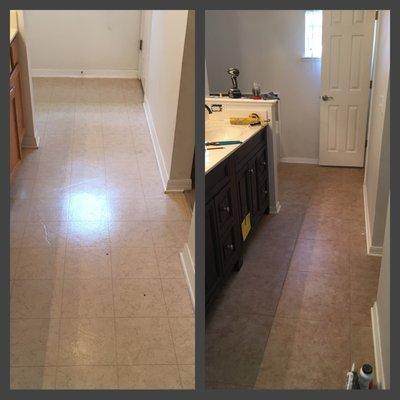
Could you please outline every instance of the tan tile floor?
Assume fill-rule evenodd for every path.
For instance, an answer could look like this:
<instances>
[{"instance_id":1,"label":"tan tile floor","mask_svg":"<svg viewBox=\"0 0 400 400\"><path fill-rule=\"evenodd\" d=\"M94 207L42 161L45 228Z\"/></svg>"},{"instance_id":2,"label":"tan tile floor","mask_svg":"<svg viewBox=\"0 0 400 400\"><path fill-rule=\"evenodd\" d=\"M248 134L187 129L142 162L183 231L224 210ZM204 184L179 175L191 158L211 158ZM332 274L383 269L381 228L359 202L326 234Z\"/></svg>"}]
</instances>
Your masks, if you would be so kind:
<instances>
[{"instance_id":1,"label":"tan tile floor","mask_svg":"<svg viewBox=\"0 0 400 400\"><path fill-rule=\"evenodd\" d=\"M279 214L264 217L254 236L250 238L244 256L244 263L240 271L232 276L217 299L207 320L206 341L206 366L207 388L297 389L343 389L346 372L354 361L359 365L364 362L374 363L370 310L376 297L381 258L366 255L362 191L363 169L321 167L310 165L281 164L279 168L279 183L282 208Z\"/></svg>"},{"instance_id":2,"label":"tan tile floor","mask_svg":"<svg viewBox=\"0 0 400 400\"><path fill-rule=\"evenodd\" d=\"M180 263L179 252L187 238L190 220L190 213L184 195L164 195L142 105L142 93L138 80L90 79L34 79L34 94L40 141L39 150L24 151L24 160L16 175L11 191L11 387L49 389L100 388L143 389L194 388L194 315Z\"/></svg>"}]
</instances>

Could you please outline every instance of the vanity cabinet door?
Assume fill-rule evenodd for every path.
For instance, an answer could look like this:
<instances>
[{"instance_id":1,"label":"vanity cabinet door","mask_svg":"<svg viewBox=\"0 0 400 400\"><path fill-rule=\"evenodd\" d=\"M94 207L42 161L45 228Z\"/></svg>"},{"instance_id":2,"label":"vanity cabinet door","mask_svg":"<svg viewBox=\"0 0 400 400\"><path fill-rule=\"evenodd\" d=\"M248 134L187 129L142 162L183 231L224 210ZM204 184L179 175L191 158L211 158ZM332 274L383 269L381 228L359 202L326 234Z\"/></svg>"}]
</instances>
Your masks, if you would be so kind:
<instances>
[{"instance_id":1,"label":"vanity cabinet door","mask_svg":"<svg viewBox=\"0 0 400 400\"><path fill-rule=\"evenodd\" d=\"M205 293L206 307L213 295L219 286L222 279L222 272L219 259L219 244L214 203L214 200L206 204L205 211Z\"/></svg>"},{"instance_id":2,"label":"vanity cabinet door","mask_svg":"<svg viewBox=\"0 0 400 400\"><path fill-rule=\"evenodd\" d=\"M234 222L234 209L233 188L233 184L227 184L215 197L215 205L219 231L222 233L229 229Z\"/></svg>"},{"instance_id":3,"label":"vanity cabinet door","mask_svg":"<svg viewBox=\"0 0 400 400\"><path fill-rule=\"evenodd\" d=\"M240 233L238 227L233 224L227 231L220 239L220 251L223 269L223 276L228 277L234 268L239 269L242 263L239 259L239 252L241 248L241 242Z\"/></svg>"},{"instance_id":4,"label":"vanity cabinet door","mask_svg":"<svg viewBox=\"0 0 400 400\"><path fill-rule=\"evenodd\" d=\"M256 161L256 157L254 157L249 161L248 168L248 179L249 195L251 200L250 207L252 218L252 225L256 223L255 222L254 220L256 215L258 211L258 195L257 186Z\"/></svg>"},{"instance_id":5,"label":"vanity cabinet door","mask_svg":"<svg viewBox=\"0 0 400 400\"><path fill-rule=\"evenodd\" d=\"M267 175L264 179L259 182L258 188L259 188L258 192L259 200L259 212L261 217L269 208L269 184L268 177Z\"/></svg>"},{"instance_id":6,"label":"vanity cabinet door","mask_svg":"<svg viewBox=\"0 0 400 400\"><path fill-rule=\"evenodd\" d=\"M264 147L262 150L257 153L256 157L256 161L257 179L261 179L260 180L264 177L268 175L268 162L267 147Z\"/></svg>"},{"instance_id":7,"label":"vanity cabinet door","mask_svg":"<svg viewBox=\"0 0 400 400\"><path fill-rule=\"evenodd\" d=\"M20 70L19 64L17 64L14 69L10 76L10 87L14 89L14 94L15 100L14 98L16 118L18 137L19 142L21 145L25 132L25 128L23 111L22 98L22 90Z\"/></svg>"},{"instance_id":8,"label":"vanity cabinet door","mask_svg":"<svg viewBox=\"0 0 400 400\"><path fill-rule=\"evenodd\" d=\"M238 205L239 221L241 224L244 219L249 212L250 214L250 207L251 199L250 195L249 178L248 166L246 164L237 174L236 178L237 178Z\"/></svg>"},{"instance_id":9,"label":"vanity cabinet door","mask_svg":"<svg viewBox=\"0 0 400 400\"><path fill-rule=\"evenodd\" d=\"M258 221L262 216L268 208L269 200L268 173L267 147L263 147L255 156L256 175L255 189L256 197L254 200L254 207L253 211L255 220Z\"/></svg>"},{"instance_id":10,"label":"vanity cabinet door","mask_svg":"<svg viewBox=\"0 0 400 400\"><path fill-rule=\"evenodd\" d=\"M18 137L17 116L15 100L15 88L10 88L10 102L9 106L10 110L10 176L12 176L15 170L21 159L20 146Z\"/></svg>"}]
</instances>

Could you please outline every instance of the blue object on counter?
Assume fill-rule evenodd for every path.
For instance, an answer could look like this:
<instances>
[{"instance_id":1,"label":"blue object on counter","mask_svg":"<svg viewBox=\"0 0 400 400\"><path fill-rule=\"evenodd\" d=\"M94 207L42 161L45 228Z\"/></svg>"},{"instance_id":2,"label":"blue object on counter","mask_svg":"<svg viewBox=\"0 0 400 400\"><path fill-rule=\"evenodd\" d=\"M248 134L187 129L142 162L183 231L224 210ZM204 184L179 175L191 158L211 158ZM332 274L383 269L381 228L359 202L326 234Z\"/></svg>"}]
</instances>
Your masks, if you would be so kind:
<instances>
[{"instance_id":1,"label":"blue object on counter","mask_svg":"<svg viewBox=\"0 0 400 400\"><path fill-rule=\"evenodd\" d=\"M208 146L215 146L230 145L241 144L242 142L243 141L236 140L233 140L229 141L223 141L209 142L205 142L205 145Z\"/></svg>"}]
</instances>

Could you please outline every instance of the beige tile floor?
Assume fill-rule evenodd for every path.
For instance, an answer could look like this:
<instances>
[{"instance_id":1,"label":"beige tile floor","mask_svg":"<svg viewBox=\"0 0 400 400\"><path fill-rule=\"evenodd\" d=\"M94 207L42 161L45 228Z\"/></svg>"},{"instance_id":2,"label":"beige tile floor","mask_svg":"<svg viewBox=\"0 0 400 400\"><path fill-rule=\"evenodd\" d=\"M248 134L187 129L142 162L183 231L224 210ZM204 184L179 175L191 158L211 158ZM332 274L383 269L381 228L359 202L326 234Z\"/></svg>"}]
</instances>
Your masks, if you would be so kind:
<instances>
[{"instance_id":1,"label":"beige tile floor","mask_svg":"<svg viewBox=\"0 0 400 400\"><path fill-rule=\"evenodd\" d=\"M363 169L317 167L313 165L281 164L279 168L279 181L281 208L280 214L265 216L247 244L242 269L231 277L216 300L207 319L206 342L206 375L208 388L279 389L343 389L346 372L354 361L359 365L365 362L374 363L370 310L376 297L381 258L366 255L362 189Z\"/></svg>"},{"instance_id":2,"label":"beige tile floor","mask_svg":"<svg viewBox=\"0 0 400 400\"><path fill-rule=\"evenodd\" d=\"M106 79L43 79L34 79L35 110L40 136L40 149L24 151L24 159L12 184L11 193L11 388L67 389L82 388L158 389L194 387L194 315L180 263L179 252L187 238L190 220L190 213L184 195L164 195L142 105L142 94L139 81Z\"/></svg>"}]
</instances>

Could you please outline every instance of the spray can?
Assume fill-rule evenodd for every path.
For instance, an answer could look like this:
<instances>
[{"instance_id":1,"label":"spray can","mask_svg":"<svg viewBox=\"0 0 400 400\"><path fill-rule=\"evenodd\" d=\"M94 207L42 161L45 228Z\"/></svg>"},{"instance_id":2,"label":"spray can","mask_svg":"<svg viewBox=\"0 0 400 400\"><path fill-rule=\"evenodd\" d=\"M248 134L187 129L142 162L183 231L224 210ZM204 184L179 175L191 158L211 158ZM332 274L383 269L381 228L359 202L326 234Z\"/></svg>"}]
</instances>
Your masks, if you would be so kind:
<instances>
[{"instance_id":1,"label":"spray can","mask_svg":"<svg viewBox=\"0 0 400 400\"><path fill-rule=\"evenodd\" d=\"M373 371L373 367L369 364L363 364L363 365L360 369L358 376L358 380L359 386L361 390L371 389L372 387Z\"/></svg>"}]
</instances>

